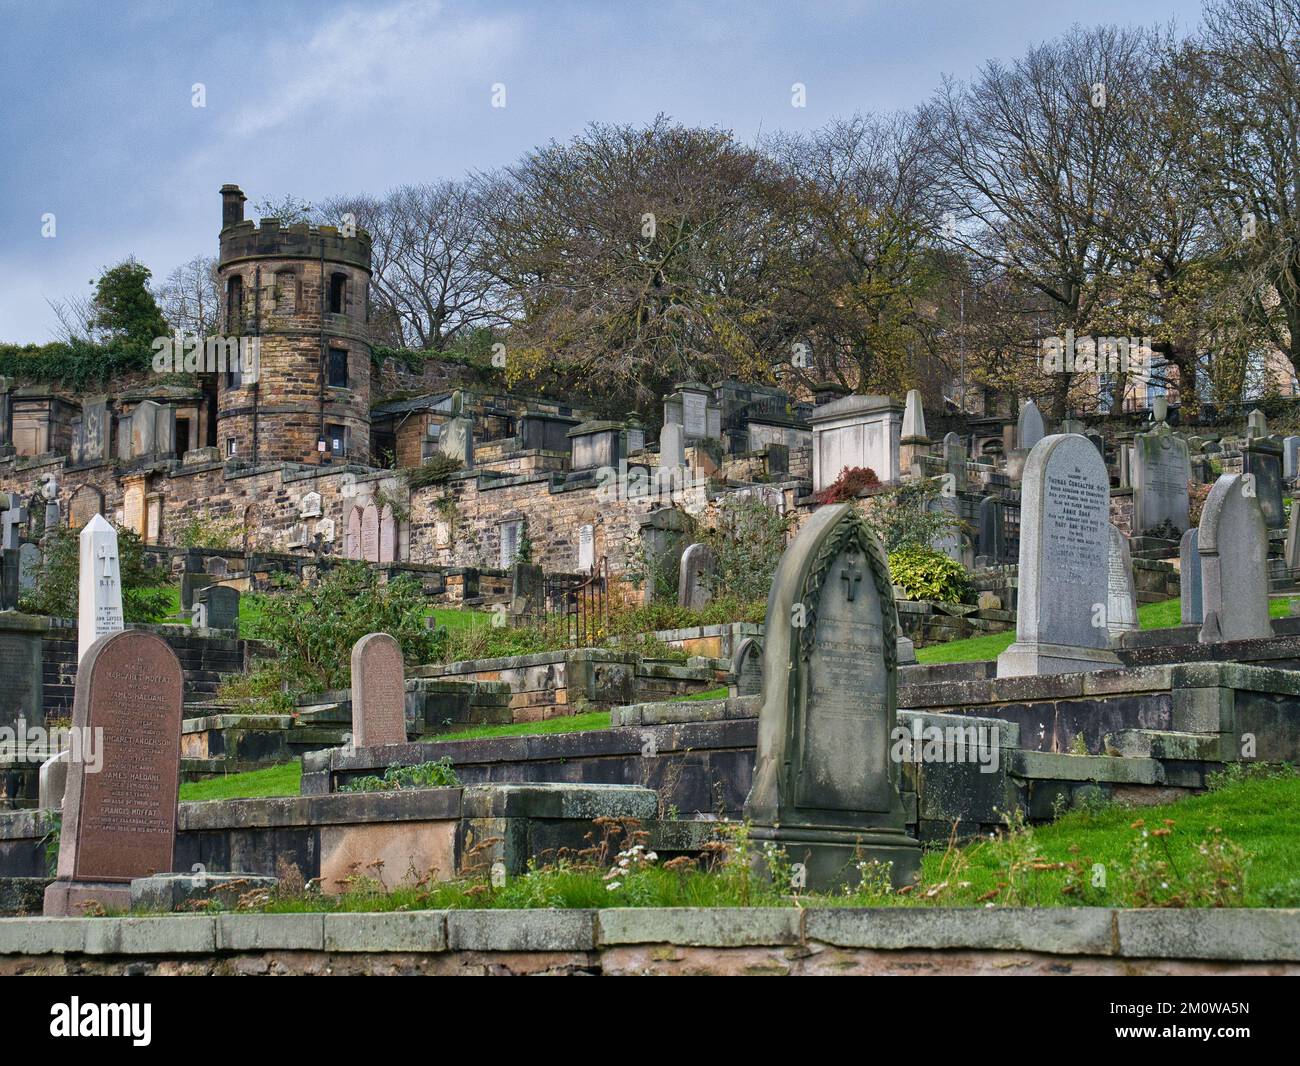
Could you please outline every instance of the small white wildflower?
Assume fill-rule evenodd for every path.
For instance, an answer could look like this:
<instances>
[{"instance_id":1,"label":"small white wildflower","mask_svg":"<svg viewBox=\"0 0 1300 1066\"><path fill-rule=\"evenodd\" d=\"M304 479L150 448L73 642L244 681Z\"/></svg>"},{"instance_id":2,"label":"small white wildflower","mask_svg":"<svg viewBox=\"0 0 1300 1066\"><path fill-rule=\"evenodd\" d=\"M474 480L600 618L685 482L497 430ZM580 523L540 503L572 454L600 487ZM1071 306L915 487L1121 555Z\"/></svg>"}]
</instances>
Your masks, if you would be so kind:
<instances>
[{"instance_id":1,"label":"small white wildflower","mask_svg":"<svg viewBox=\"0 0 1300 1066\"><path fill-rule=\"evenodd\" d=\"M614 881L610 883L606 886L608 891L613 891L621 887L621 882Z\"/></svg>"}]
</instances>

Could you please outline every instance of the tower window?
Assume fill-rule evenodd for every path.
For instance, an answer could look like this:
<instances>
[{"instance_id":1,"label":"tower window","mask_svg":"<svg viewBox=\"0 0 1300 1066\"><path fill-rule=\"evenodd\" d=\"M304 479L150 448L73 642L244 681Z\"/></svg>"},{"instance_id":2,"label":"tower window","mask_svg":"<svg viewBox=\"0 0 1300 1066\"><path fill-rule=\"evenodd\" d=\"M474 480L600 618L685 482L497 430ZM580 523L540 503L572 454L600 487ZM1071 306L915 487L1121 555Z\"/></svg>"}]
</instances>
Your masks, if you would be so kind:
<instances>
[{"instance_id":1,"label":"tower window","mask_svg":"<svg viewBox=\"0 0 1300 1066\"><path fill-rule=\"evenodd\" d=\"M236 455L237 441L235 437L228 437L226 441L226 456L231 457Z\"/></svg>"},{"instance_id":2,"label":"tower window","mask_svg":"<svg viewBox=\"0 0 1300 1066\"><path fill-rule=\"evenodd\" d=\"M329 351L328 368L328 385L332 387L347 388L349 383L348 378L348 350L330 347Z\"/></svg>"},{"instance_id":3,"label":"tower window","mask_svg":"<svg viewBox=\"0 0 1300 1066\"><path fill-rule=\"evenodd\" d=\"M331 276L329 295L329 309L331 313L343 314L345 310L346 284L347 278L345 274L336 273Z\"/></svg>"},{"instance_id":4,"label":"tower window","mask_svg":"<svg viewBox=\"0 0 1300 1066\"><path fill-rule=\"evenodd\" d=\"M339 456L347 455L347 429L344 425L330 424L326 428L326 438L330 453Z\"/></svg>"},{"instance_id":5,"label":"tower window","mask_svg":"<svg viewBox=\"0 0 1300 1066\"><path fill-rule=\"evenodd\" d=\"M242 332L243 315L243 295L242 276L235 274L228 279L226 290L226 333L231 334L237 334Z\"/></svg>"}]
</instances>

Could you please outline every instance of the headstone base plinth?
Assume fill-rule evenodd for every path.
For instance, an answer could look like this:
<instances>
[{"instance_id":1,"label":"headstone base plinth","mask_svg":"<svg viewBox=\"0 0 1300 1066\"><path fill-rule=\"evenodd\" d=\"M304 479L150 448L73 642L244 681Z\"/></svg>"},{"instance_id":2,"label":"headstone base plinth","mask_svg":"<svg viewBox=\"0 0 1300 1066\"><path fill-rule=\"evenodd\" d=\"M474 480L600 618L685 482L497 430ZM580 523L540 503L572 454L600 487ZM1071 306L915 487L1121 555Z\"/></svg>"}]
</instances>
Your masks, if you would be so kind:
<instances>
[{"instance_id":1,"label":"headstone base plinth","mask_svg":"<svg viewBox=\"0 0 1300 1066\"><path fill-rule=\"evenodd\" d=\"M43 912L44 917L84 917L88 906L95 905L109 911L128 912L131 906L131 888L129 882L99 882L66 880L60 879L49 884L45 890Z\"/></svg>"},{"instance_id":2,"label":"headstone base plinth","mask_svg":"<svg viewBox=\"0 0 1300 1066\"><path fill-rule=\"evenodd\" d=\"M1021 642L1017 641L997 657L997 677L1006 677L1085 672L1119 668L1123 665L1112 650L1036 642Z\"/></svg>"},{"instance_id":3,"label":"headstone base plinth","mask_svg":"<svg viewBox=\"0 0 1300 1066\"><path fill-rule=\"evenodd\" d=\"M896 641L897 649L897 661L899 666L913 664L917 663L914 641L910 637L904 636L899 636Z\"/></svg>"},{"instance_id":4,"label":"headstone base plinth","mask_svg":"<svg viewBox=\"0 0 1300 1066\"><path fill-rule=\"evenodd\" d=\"M788 862L802 864L806 879L806 890L817 892L837 892L844 883L856 888L860 880L859 863L874 861L891 864L891 880L895 889L915 884L919 876L922 852L919 842L902 830L807 827L786 824L774 827L755 824L752 828L751 839L761 843L770 842L783 849Z\"/></svg>"}]
</instances>

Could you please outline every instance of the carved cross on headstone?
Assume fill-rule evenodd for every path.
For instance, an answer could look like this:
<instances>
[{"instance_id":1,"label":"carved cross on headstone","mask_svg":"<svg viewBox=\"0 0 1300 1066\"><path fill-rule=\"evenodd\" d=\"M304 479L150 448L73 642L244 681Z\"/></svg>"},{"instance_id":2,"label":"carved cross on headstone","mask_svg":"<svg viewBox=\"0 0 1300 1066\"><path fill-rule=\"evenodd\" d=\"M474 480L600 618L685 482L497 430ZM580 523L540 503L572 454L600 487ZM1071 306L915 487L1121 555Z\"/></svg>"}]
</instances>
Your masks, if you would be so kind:
<instances>
[{"instance_id":1,"label":"carved cross on headstone","mask_svg":"<svg viewBox=\"0 0 1300 1066\"><path fill-rule=\"evenodd\" d=\"M863 575L857 569L852 558L850 558L845 568L841 573L841 579L845 584L847 601L854 602L856 586L861 580Z\"/></svg>"},{"instance_id":2,"label":"carved cross on headstone","mask_svg":"<svg viewBox=\"0 0 1300 1066\"><path fill-rule=\"evenodd\" d=\"M19 545L18 527L28 521L29 515L28 509L21 502L17 502L2 513L0 513L0 519L3 523L3 532L0 547L7 549L17 549Z\"/></svg>"},{"instance_id":3,"label":"carved cross on headstone","mask_svg":"<svg viewBox=\"0 0 1300 1066\"><path fill-rule=\"evenodd\" d=\"M112 565L118 558L109 545L102 544L97 547L97 557L103 561L102 577L111 579L114 575Z\"/></svg>"}]
</instances>

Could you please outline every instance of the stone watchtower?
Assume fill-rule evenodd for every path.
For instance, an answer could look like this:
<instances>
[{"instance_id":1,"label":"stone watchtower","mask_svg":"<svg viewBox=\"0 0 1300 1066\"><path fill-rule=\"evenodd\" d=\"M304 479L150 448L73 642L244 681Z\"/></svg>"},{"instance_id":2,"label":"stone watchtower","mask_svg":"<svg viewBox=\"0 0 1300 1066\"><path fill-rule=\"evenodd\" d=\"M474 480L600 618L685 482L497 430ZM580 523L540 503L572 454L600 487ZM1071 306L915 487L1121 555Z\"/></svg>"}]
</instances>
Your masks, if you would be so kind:
<instances>
[{"instance_id":1,"label":"stone watchtower","mask_svg":"<svg viewBox=\"0 0 1300 1066\"><path fill-rule=\"evenodd\" d=\"M370 347L368 333L368 286L371 273L371 239L362 229L349 237L333 226L309 227L306 223L282 227L279 219L266 218L259 226L243 218L245 196L237 185L222 186L222 219L218 273L225 313L219 327L225 335L259 339L260 365L256 376L231 372L220 374L217 384L218 447L224 457L236 456L256 463L370 462Z\"/></svg>"}]
</instances>

